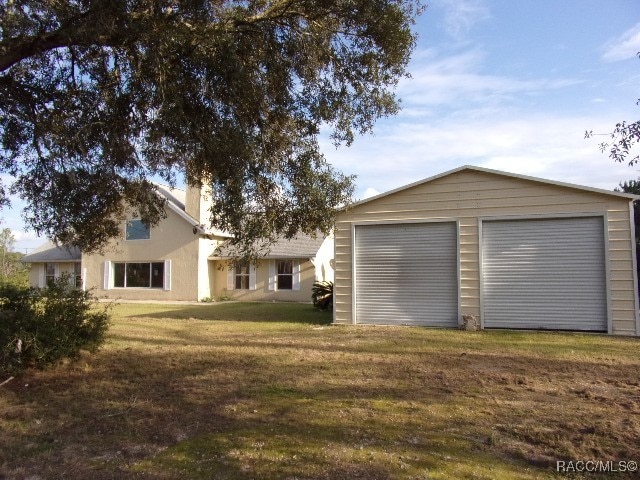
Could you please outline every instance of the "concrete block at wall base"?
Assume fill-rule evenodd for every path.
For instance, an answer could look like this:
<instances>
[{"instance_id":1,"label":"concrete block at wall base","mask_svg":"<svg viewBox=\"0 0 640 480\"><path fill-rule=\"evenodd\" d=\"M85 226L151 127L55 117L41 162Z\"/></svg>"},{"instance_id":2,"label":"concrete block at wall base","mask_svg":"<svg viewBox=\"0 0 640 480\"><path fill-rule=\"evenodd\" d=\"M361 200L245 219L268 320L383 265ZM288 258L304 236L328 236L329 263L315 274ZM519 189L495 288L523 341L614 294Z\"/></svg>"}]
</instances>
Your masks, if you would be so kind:
<instances>
[{"instance_id":1,"label":"concrete block at wall base","mask_svg":"<svg viewBox=\"0 0 640 480\"><path fill-rule=\"evenodd\" d=\"M476 331L480 330L480 321L478 316L474 315L462 315L462 322L460 326L460 330L472 331Z\"/></svg>"}]
</instances>

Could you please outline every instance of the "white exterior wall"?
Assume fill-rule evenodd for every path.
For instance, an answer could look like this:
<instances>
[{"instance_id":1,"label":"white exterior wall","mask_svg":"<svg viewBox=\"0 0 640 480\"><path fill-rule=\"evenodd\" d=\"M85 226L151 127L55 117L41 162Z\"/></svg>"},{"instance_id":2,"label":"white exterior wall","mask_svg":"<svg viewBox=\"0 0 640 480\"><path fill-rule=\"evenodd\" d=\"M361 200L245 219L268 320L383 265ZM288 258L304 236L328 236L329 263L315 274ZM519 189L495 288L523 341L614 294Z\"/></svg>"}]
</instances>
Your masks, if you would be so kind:
<instances>
[{"instance_id":1,"label":"white exterior wall","mask_svg":"<svg viewBox=\"0 0 640 480\"><path fill-rule=\"evenodd\" d=\"M325 281L334 282L334 237L332 232L330 235L325 238L319 249L313 262L315 267L315 279L318 281Z\"/></svg>"},{"instance_id":2,"label":"white exterior wall","mask_svg":"<svg viewBox=\"0 0 640 480\"><path fill-rule=\"evenodd\" d=\"M198 276L198 301L207 298L211 298L213 294L211 287L212 278L210 277L209 262L208 257L212 255L218 243L217 241L205 238L200 238L198 248L198 271L197 269Z\"/></svg>"}]
</instances>

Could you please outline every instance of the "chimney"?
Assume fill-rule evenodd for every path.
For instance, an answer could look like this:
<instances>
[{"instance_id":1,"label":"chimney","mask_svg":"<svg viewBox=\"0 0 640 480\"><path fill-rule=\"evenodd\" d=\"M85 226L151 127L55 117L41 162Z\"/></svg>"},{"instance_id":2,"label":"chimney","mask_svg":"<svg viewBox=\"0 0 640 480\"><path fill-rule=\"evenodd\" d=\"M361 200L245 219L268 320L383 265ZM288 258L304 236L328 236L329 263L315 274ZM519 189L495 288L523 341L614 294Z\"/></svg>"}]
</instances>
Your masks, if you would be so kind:
<instances>
[{"instance_id":1,"label":"chimney","mask_svg":"<svg viewBox=\"0 0 640 480\"><path fill-rule=\"evenodd\" d=\"M210 224L210 213L209 211L212 204L211 188L203 185L199 186L192 186L188 184L186 186L185 212L196 220L201 224L208 227Z\"/></svg>"}]
</instances>

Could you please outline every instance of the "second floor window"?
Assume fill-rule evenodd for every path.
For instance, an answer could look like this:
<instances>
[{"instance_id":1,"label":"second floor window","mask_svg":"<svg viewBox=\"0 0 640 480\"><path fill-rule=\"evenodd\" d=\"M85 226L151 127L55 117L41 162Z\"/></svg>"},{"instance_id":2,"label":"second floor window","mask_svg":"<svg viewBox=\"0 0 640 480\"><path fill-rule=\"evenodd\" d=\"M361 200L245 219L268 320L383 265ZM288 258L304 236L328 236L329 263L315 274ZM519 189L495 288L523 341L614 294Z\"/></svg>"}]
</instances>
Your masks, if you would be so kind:
<instances>
[{"instance_id":1,"label":"second floor window","mask_svg":"<svg viewBox=\"0 0 640 480\"><path fill-rule=\"evenodd\" d=\"M126 225L125 240L142 240L150 238L150 230L149 225L138 219L126 221Z\"/></svg>"}]
</instances>

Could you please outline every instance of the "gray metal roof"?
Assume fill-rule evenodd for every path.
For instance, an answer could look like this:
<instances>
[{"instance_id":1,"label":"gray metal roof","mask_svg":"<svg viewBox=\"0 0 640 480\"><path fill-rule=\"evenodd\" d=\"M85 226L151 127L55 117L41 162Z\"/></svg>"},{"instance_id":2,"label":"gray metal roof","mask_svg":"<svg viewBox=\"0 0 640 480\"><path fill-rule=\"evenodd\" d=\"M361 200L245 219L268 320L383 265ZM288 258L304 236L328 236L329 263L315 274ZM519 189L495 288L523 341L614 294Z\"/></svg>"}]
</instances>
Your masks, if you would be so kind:
<instances>
[{"instance_id":1,"label":"gray metal roof","mask_svg":"<svg viewBox=\"0 0 640 480\"><path fill-rule=\"evenodd\" d=\"M27 263L52 262L75 262L81 260L81 252L77 247L59 246L49 241L48 241L38 247L31 253L22 257L20 262Z\"/></svg>"},{"instance_id":2,"label":"gray metal roof","mask_svg":"<svg viewBox=\"0 0 640 480\"><path fill-rule=\"evenodd\" d=\"M282 238L270 247L267 253L261 257L266 259L283 258L308 258L315 257L325 237L321 234L315 237L307 235L301 235L289 240ZM228 243L224 243L208 259L226 259L234 257L233 246Z\"/></svg>"}]
</instances>

